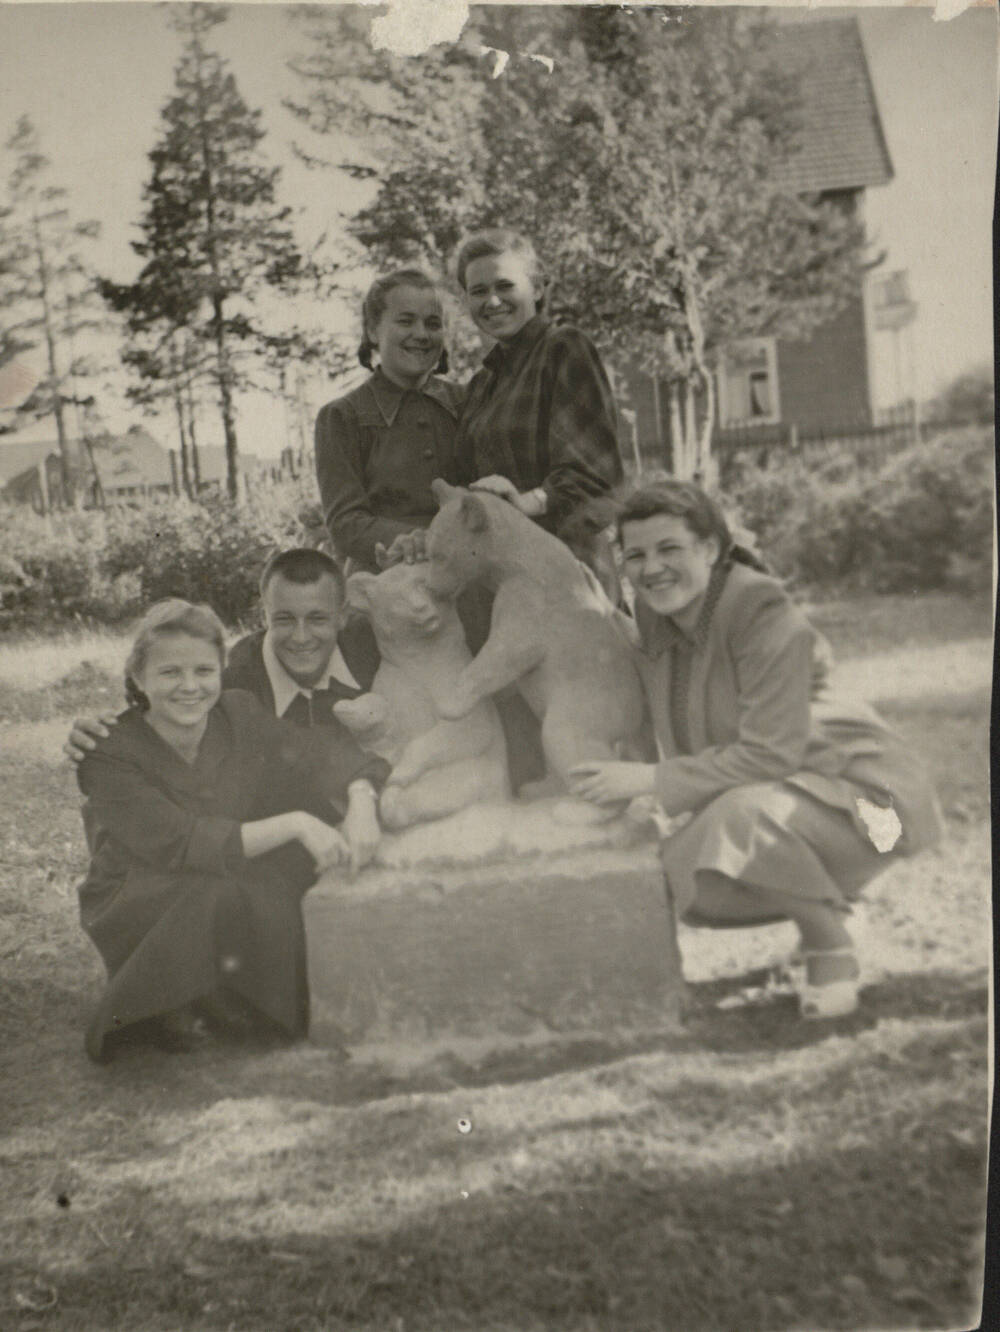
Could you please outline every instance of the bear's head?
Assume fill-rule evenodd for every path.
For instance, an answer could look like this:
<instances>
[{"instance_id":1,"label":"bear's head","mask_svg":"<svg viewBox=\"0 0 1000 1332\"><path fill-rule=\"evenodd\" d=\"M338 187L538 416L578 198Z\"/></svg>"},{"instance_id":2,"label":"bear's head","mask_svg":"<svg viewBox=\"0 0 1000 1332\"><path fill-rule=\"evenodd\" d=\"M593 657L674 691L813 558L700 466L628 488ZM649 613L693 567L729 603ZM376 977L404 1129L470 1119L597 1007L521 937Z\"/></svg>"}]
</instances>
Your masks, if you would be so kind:
<instances>
[{"instance_id":1,"label":"bear's head","mask_svg":"<svg viewBox=\"0 0 1000 1332\"><path fill-rule=\"evenodd\" d=\"M440 507L427 532L426 551L428 566L427 583L437 596L453 598L463 589L480 578L488 568L491 550L489 503L504 503L448 484L440 479L432 482L432 490Z\"/></svg>"},{"instance_id":2,"label":"bear's head","mask_svg":"<svg viewBox=\"0 0 1000 1332\"><path fill-rule=\"evenodd\" d=\"M391 659L394 649L435 638L459 622L454 605L432 593L428 585L428 565L422 562L415 564L399 563L378 574L359 572L347 578L348 605L370 620L381 655Z\"/></svg>"}]
</instances>

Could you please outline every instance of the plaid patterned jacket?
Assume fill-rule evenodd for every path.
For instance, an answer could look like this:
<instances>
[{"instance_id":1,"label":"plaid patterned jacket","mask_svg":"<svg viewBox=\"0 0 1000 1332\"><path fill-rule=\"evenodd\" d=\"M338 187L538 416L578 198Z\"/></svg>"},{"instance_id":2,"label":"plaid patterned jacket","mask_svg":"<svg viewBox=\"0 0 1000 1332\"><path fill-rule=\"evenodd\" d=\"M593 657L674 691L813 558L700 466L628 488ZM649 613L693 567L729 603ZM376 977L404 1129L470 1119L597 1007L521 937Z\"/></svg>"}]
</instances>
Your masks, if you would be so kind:
<instances>
[{"instance_id":1,"label":"plaid patterned jacket","mask_svg":"<svg viewBox=\"0 0 1000 1332\"><path fill-rule=\"evenodd\" d=\"M576 327L552 325L544 316L535 315L508 346L497 345L486 357L482 369L472 378L460 421L455 453L457 480L460 485L491 474L506 476L523 492L540 487L547 493L548 509L542 524L554 531L584 502L609 491L624 479L617 440L616 413L609 381L593 344Z\"/></svg>"}]
</instances>

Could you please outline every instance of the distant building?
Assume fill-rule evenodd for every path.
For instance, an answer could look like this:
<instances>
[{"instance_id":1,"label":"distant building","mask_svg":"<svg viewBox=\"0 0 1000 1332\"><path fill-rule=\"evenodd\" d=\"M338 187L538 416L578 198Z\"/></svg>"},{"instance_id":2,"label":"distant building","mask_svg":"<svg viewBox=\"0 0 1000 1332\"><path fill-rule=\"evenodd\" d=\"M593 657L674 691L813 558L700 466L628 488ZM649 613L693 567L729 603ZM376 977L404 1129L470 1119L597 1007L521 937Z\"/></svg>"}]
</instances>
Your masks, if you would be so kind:
<instances>
[{"instance_id":1,"label":"distant building","mask_svg":"<svg viewBox=\"0 0 1000 1332\"><path fill-rule=\"evenodd\" d=\"M721 444L753 434L754 439L787 439L792 427L804 437L850 427L860 430L873 424L871 357L872 321L862 283L856 295L833 321L816 329L808 340L790 341L769 337L747 339L728 347L721 356L717 376L718 423L714 442ZM776 38L785 61L802 72L803 109L798 152L780 169L784 185L795 193L818 193L861 218L865 189L887 184L894 174L856 18L790 23L778 28ZM669 460L668 385L632 371L626 374L640 452L649 461Z\"/></svg>"},{"instance_id":2,"label":"distant building","mask_svg":"<svg viewBox=\"0 0 1000 1332\"><path fill-rule=\"evenodd\" d=\"M90 453L82 444L74 443L75 471L85 506L91 507L101 502L115 503L147 496L181 493L180 463L175 451L163 448L142 426L133 426L121 436L106 436L93 440ZM30 504L39 511L62 502L59 449L56 441L0 443L0 494L7 500ZM218 446L198 446L201 489L225 489L226 477L225 450ZM261 471L266 465L252 454L239 454L240 467L251 476Z\"/></svg>"}]
</instances>

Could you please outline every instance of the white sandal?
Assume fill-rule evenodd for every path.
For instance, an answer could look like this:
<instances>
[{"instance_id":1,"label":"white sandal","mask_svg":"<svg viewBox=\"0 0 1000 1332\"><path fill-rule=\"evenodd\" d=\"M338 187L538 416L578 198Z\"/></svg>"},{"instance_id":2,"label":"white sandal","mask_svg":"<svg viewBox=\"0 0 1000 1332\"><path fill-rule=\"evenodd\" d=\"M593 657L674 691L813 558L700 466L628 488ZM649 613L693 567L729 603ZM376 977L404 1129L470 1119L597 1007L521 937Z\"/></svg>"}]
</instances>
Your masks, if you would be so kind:
<instances>
[{"instance_id":1,"label":"white sandal","mask_svg":"<svg viewBox=\"0 0 1000 1332\"><path fill-rule=\"evenodd\" d=\"M812 957L850 957L856 961L856 954L853 947L825 950L798 950L789 960L794 966L792 973L793 983L799 998L800 1017L807 1020L816 1020L842 1017L854 1013L858 1006L860 976L835 980L821 984L811 984L807 978L808 960Z\"/></svg>"}]
</instances>

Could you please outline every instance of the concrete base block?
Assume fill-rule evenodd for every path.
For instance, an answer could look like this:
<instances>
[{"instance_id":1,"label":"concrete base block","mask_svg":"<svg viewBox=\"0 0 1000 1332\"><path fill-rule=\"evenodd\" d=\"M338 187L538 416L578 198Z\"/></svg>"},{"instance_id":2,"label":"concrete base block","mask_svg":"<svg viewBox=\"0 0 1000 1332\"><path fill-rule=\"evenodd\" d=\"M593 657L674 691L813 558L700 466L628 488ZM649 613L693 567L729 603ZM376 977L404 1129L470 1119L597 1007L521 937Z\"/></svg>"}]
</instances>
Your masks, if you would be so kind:
<instances>
[{"instance_id":1,"label":"concrete base block","mask_svg":"<svg viewBox=\"0 0 1000 1332\"><path fill-rule=\"evenodd\" d=\"M464 812L438 824L387 838L378 863L348 883L329 873L304 899L312 1014L311 1037L318 1043L446 1045L477 1038L486 1048L545 1035L660 1029L676 1022L680 997L680 967L655 843L641 839L623 820L584 829L551 824L551 802Z\"/></svg>"}]
</instances>

